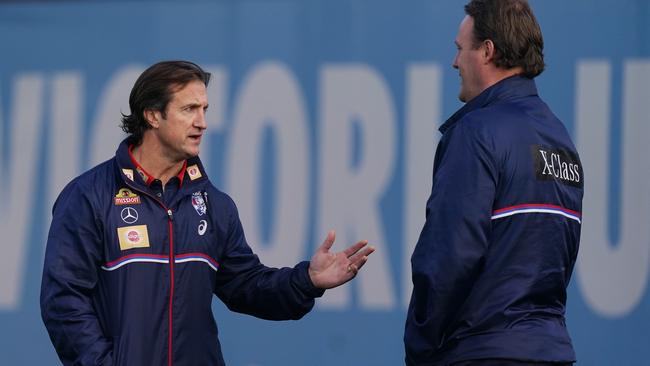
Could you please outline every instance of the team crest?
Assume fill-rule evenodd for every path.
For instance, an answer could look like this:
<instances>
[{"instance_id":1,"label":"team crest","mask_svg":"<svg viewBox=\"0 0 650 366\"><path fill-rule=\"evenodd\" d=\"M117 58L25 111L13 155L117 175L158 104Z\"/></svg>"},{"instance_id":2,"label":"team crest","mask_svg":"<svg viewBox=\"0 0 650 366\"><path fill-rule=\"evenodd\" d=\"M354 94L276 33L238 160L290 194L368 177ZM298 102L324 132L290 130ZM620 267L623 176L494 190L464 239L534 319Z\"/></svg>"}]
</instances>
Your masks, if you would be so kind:
<instances>
[{"instance_id":1,"label":"team crest","mask_svg":"<svg viewBox=\"0 0 650 366\"><path fill-rule=\"evenodd\" d=\"M200 216L204 215L207 211L207 206L201 192L194 192L192 195L191 200L192 204L199 216Z\"/></svg>"},{"instance_id":2,"label":"team crest","mask_svg":"<svg viewBox=\"0 0 650 366\"><path fill-rule=\"evenodd\" d=\"M114 201L115 205L132 205L141 203L140 197L127 188L121 188L115 196Z\"/></svg>"}]
</instances>

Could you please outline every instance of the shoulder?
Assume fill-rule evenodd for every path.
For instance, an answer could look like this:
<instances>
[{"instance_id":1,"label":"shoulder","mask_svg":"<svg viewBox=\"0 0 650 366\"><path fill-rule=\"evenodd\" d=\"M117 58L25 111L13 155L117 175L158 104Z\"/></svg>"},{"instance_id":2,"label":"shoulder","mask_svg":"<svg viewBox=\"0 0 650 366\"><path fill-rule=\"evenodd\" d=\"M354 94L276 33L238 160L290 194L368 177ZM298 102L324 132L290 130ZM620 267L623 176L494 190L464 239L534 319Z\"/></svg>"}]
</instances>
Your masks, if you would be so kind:
<instances>
[{"instance_id":1,"label":"shoulder","mask_svg":"<svg viewBox=\"0 0 650 366\"><path fill-rule=\"evenodd\" d=\"M210 182L207 183L204 189L208 193L209 201L210 205L212 205L220 212L227 212L228 214L237 213L237 208L235 203L231 196L217 188Z\"/></svg>"},{"instance_id":2,"label":"shoulder","mask_svg":"<svg viewBox=\"0 0 650 366\"><path fill-rule=\"evenodd\" d=\"M495 138L499 136L499 130L506 128L499 117L500 113L491 108L481 108L468 113L458 121L450 136L450 140L463 140L464 144L475 145L487 145L491 146L495 144Z\"/></svg>"},{"instance_id":3,"label":"shoulder","mask_svg":"<svg viewBox=\"0 0 650 366\"><path fill-rule=\"evenodd\" d=\"M545 125L549 123L558 124L559 122L555 116L538 96L529 96L496 103L474 110L463 117L459 123L467 133L473 133L476 137L491 141L495 144L500 144L506 142L512 143L512 141L534 135L541 125Z\"/></svg>"},{"instance_id":4,"label":"shoulder","mask_svg":"<svg viewBox=\"0 0 650 366\"><path fill-rule=\"evenodd\" d=\"M72 180L65 186L59 195L55 203L55 207L64 205L66 206L72 203L86 202L92 206L96 206L102 201L102 197L109 199L106 197L114 195L117 168L114 159L110 159L83 173Z\"/></svg>"},{"instance_id":5,"label":"shoulder","mask_svg":"<svg viewBox=\"0 0 650 366\"><path fill-rule=\"evenodd\" d=\"M498 104L490 105L473 111L464 116L460 122L469 129L487 131L498 131L498 130L510 127L517 121L521 121L524 116L523 110L515 104L511 103L500 103Z\"/></svg>"}]
</instances>

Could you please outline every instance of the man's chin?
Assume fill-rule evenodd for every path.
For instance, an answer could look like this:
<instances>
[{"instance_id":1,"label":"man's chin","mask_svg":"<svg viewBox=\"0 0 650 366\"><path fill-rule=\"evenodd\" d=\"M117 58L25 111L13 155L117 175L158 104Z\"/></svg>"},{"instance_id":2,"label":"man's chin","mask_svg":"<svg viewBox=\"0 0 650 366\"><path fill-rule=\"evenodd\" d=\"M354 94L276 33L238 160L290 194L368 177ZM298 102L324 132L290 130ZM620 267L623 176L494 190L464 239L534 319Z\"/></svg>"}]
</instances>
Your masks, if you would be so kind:
<instances>
[{"instance_id":1,"label":"man's chin","mask_svg":"<svg viewBox=\"0 0 650 366\"><path fill-rule=\"evenodd\" d=\"M199 155L200 151L197 147L196 149L191 149L185 150L185 159L188 159L196 157Z\"/></svg>"}]
</instances>

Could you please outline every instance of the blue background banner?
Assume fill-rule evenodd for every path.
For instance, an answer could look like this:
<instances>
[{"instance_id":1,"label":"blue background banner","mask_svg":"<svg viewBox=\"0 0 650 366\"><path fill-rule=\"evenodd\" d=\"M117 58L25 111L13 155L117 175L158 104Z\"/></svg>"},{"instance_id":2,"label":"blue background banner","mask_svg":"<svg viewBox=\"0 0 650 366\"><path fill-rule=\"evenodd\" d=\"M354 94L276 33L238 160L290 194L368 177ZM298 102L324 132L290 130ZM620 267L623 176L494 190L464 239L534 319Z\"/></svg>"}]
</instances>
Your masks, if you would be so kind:
<instances>
[{"instance_id":1,"label":"blue background banner","mask_svg":"<svg viewBox=\"0 0 650 366\"><path fill-rule=\"evenodd\" d=\"M403 326L410 288L409 257L423 223L425 202L430 189L433 154L438 138L437 127L461 105L457 98L461 79L451 65L455 53L454 38L464 14L461 1L443 0L119 1L0 2L0 189L1 269L0 284L0 356L6 365L53 365L59 363L41 320L38 302L44 249L53 201L66 183L81 172L111 157L123 135L119 127L120 112L128 112L128 95L135 79L149 64L166 59L190 59L214 73L209 89L208 133L201 154L213 182L237 201L249 242L267 265L290 266L309 257L329 229L337 229L337 248L365 237L378 249L357 279L346 286L326 293L311 313L298 322L269 322L230 312L215 298L214 308L228 365L403 365ZM650 3L645 0L531 0L544 34L547 69L537 80L540 94L566 125L578 147L584 165L586 186L580 255L569 290L567 320L580 365L643 365L650 357L650 143Z\"/></svg>"}]
</instances>

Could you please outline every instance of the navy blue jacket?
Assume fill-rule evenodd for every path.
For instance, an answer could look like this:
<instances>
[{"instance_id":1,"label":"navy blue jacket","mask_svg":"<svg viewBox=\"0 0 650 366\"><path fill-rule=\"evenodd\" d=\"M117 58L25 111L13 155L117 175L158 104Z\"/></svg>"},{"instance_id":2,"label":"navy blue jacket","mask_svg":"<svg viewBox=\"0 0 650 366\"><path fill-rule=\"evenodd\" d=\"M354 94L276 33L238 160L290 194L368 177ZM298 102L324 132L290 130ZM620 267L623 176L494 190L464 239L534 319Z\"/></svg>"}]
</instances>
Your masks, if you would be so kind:
<instances>
[{"instance_id":1,"label":"navy blue jacket","mask_svg":"<svg viewBox=\"0 0 650 366\"><path fill-rule=\"evenodd\" d=\"M414 286L405 328L406 364L411 365L447 365L457 361L487 358L501 358L535 361L575 361L575 356L565 323L566 290L577 257L580 233L584 176L577 152L565 128L538 96L534 80L515 76L498 82L470 101L444 123L440 130L443 134L437 149L434 164L432 191L426 207L426 221L411 259Z\"/></svg>"},{"instance_id":2,"label":"navy blue jacket","mask_svg":"<svg viewBox=\"0 0 650 366\"><path fill-rule=\"evenodd\" d=\"M90 170L67 185L55 203L46 252L41 291L42 317L61 361L66 365L224 365L216 324L210 306L215 293L231 310L273 320L298 319L311 310L315 299L324 292L314 287L308 275L308 262L299 263L296 267L277 269L263 266L247 244L235 205L231 199L211 184L198 158L189 159L179 177L172 178L163 191L160 183L139 170L132 160L126 139L117 150L116 157Z\"/></svg>"}]
</instances>

